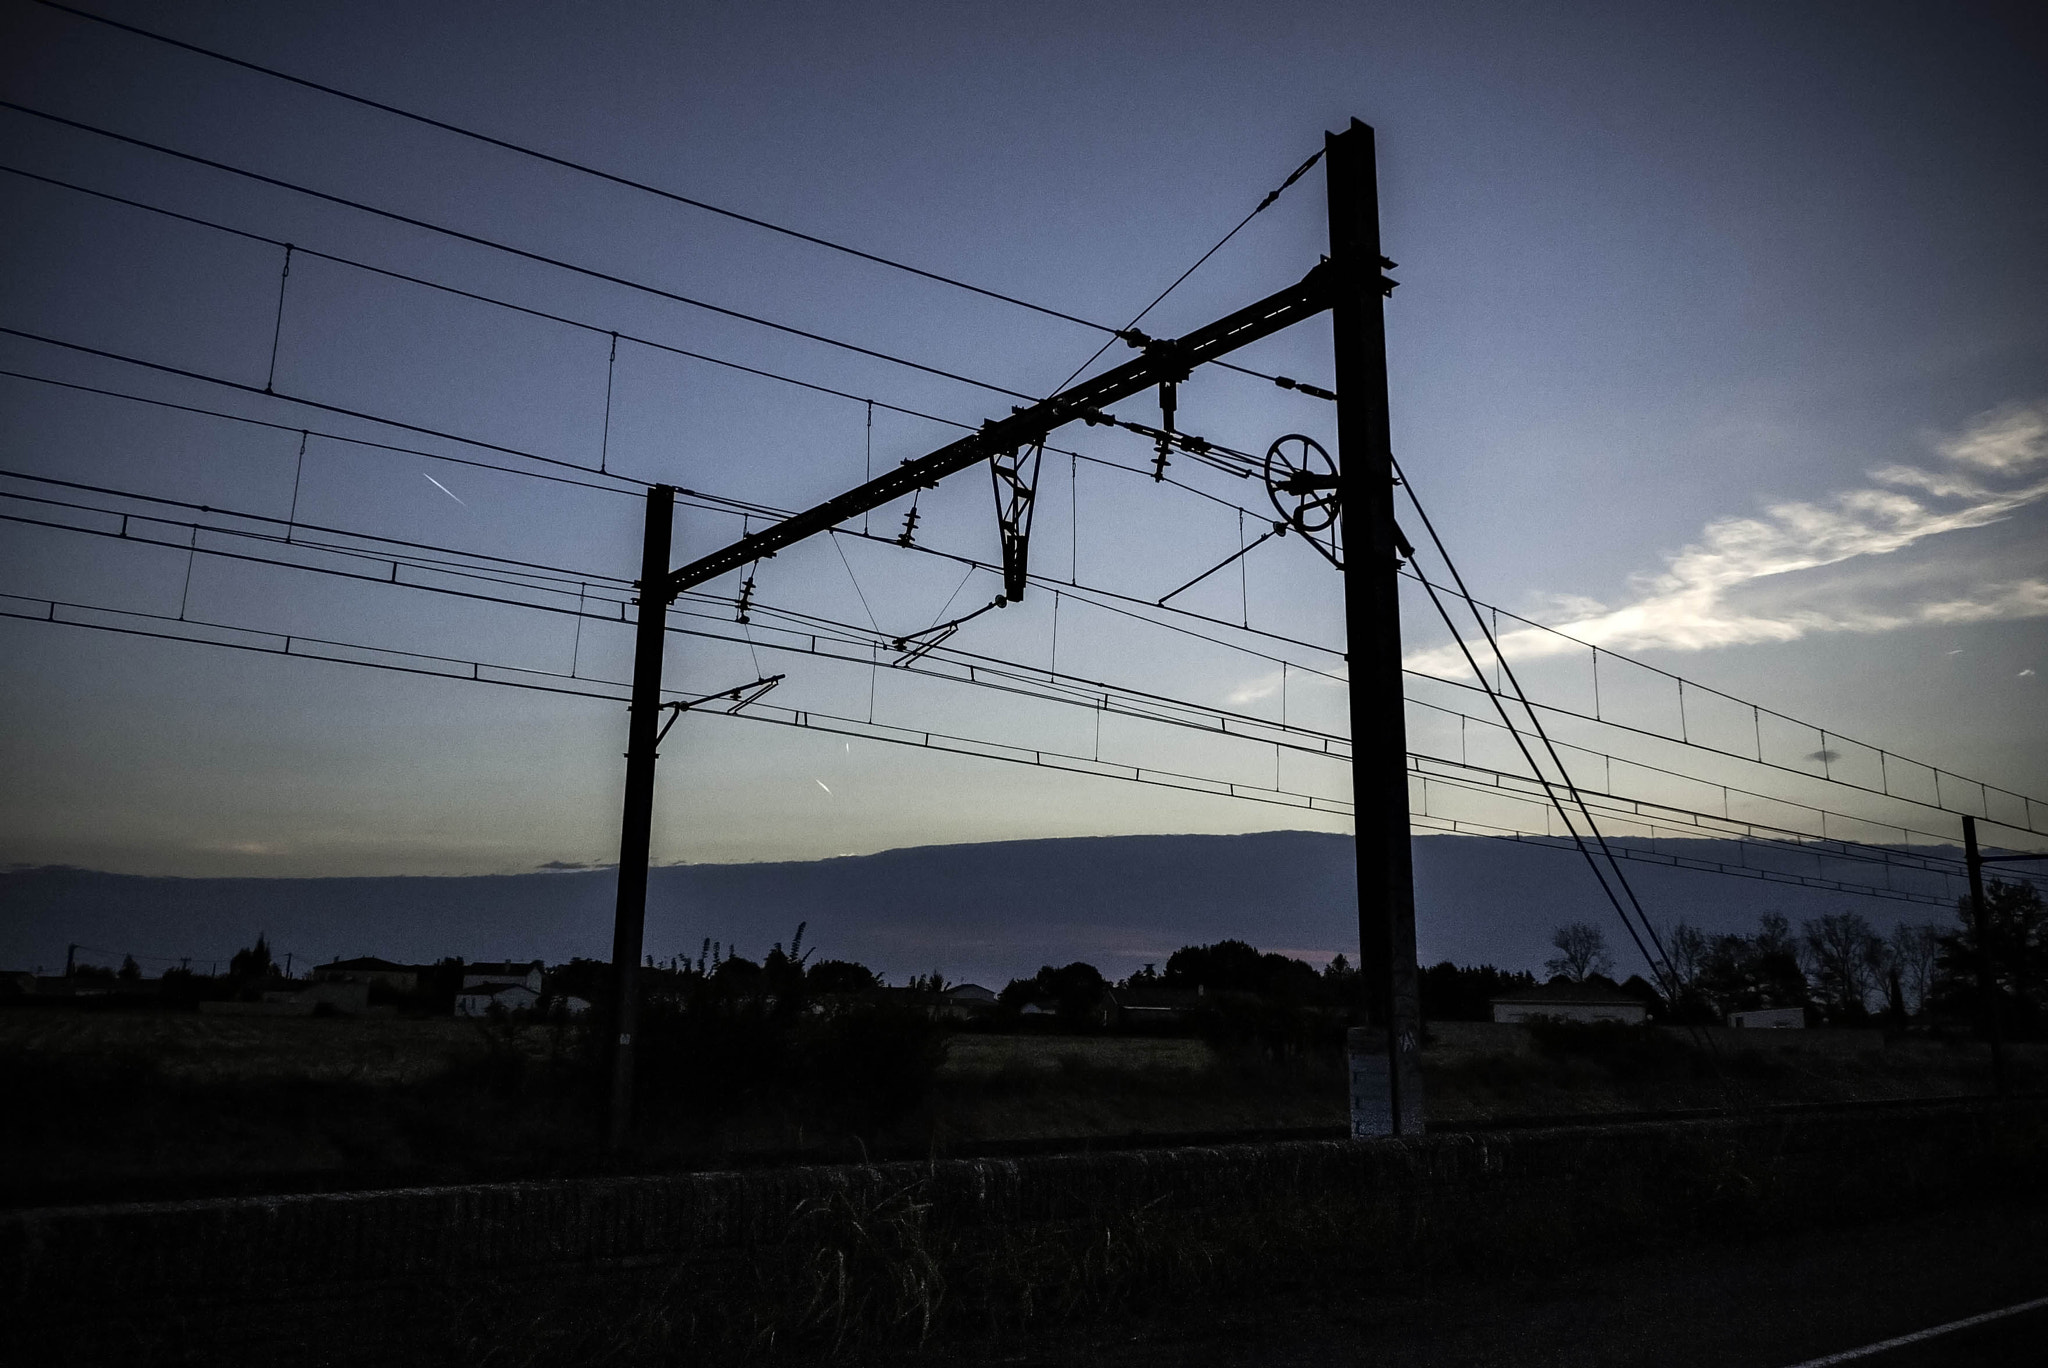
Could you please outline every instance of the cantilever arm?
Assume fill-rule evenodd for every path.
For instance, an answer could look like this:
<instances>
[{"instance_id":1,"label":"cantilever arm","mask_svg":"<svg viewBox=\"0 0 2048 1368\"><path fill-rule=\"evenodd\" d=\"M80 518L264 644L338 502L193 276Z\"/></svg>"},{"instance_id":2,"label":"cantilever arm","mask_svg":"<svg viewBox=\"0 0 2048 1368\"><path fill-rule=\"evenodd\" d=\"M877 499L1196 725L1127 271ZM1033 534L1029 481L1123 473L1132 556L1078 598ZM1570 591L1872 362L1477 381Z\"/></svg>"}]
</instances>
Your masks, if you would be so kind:
<instances>
[{"instance_id":1,"label":"cantilever arm","mask_svg":"<svg viewBox=\"0 0 2048 1368\"><path fill-rule=\"evenodd\" d=\"M913 459L855 488L742 539L670 573L664 586L671 601L680 593L920 489L1004 451L1044 439L1053 429L1098 413L1105 406L1154 388L1164 378L1174 378L1330 308L1335 286L1327 264L1318 264L1297 283L1173 341L1151 345L1141 356L1015 412L922 457Z\"/></svg>"}]
</instances>

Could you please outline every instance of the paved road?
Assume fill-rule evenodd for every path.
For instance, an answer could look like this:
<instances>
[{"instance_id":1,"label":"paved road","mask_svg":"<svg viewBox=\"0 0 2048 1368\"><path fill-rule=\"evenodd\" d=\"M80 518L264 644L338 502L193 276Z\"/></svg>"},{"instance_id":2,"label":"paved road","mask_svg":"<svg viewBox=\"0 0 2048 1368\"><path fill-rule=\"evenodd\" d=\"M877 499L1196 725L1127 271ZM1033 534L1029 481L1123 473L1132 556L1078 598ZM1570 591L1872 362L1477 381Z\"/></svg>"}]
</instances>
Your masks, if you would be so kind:
<instances>
[{"instance_id":1,"label":"paved road","mask_svg":"<svg viewBox=\"0 0 2048 1368\"><path fill-rule=\"evenodd\" d=\"M1085 1364L1111 1368L1347 1368L1508 1368L1783 1368L2048 1295L2048 1206L2018 1205L1951 1212L1742 1246L1726 1245L1497 1282L1465 1281L1401 1295L1368 1295L1328 1304L1269 1307L1204 1323L1140 1326L1115 1337L1042 1346L1006 1362L1035 1368ZM2048 1309L1847 1361L1845 1368L2040 1367L2048 1364Z\"/></svg>"},{"instance_id":2,"label":"paved road","mask_svg":"<svg viewBox=\"0 0 2048 1368\"><path fill-rule=\"evenodd\" d=\"M2003 1316L1991 1323L1956 1330L1937 1326L1902 1338L1914 1341L1887 1349L1873 1345L1862 1351L1841 1351L1795 1368L1945 1368L1949 1365L1971 1365L1975 1368L2036 1368L2048 1360L2048 1307L2034 1307L2024 1312Z\"/></svg>"}]
</instances>

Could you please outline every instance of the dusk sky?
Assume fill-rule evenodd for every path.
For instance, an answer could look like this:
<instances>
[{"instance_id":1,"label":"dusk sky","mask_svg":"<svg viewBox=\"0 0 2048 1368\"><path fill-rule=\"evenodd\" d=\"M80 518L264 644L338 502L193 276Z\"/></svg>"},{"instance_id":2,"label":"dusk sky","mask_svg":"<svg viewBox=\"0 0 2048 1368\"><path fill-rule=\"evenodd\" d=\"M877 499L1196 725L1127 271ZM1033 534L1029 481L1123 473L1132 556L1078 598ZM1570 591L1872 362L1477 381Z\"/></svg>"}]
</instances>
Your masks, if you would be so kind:
<instances>
[{"instance_id":1,"label":"dusk sky","mask_svg":"<svg viewBox=\"0 0 2048 1368\"><path fill-rule=\"evenodd\" d=\"M1123 326L1353 116L1377 128L1385 252L1399 263L1387 315L1395 451L1476 595L1599 646L1828 729L1810 740L1731 705L1679 719L1694 741L1753 726L1783 761L1859 765L1848 737L2025 795L2048 785L2048 68L2022 6L1850 4L679 5L90 3L95 13L1094 321ZM572 681L626 678L628 627L372 582L388 563L201 534L200 546L352 569L358 581L182 550L194 519L282 536L283 526L139 501L138 495L274 519L567 569L526 601L612 612L639 560L639 480L795 510L936 446L1021 401L5 108L0 131L0 514L130 534L127 542L13 520L0 533L0 861L170 874L486 873L615 859L626 713L620 704L36 622L46 616L253 642L306 637ZM669 646L668 687L697 694L786 673L765 705L1273 788L1276 806L693 713L664 742L653 849L658 862L772 860L1028 836L1349 828L1342 812L1290 805L1348 794L1338 762L910 672L775 650L794 612L900 636L983 606L1002 586L991 572L893 547L904 506L874 512L871 538L820 537L757 567L751 649L734 617L735 576L709 584ZM1034 396L1051 392L1101 344L1100 333L446 133L28 2L0 17L0 100ZM1032 569L1082 586L976 617L947 647L1306 728L1343 731L1341 581L1298 536L1274 539L1173 602L1210 618L1119 615L1101 589L1149 604L1268 529L1265 491L1179 456L1158 486L1142 436L1081 427L1056 433L1041 472ZM1301 277L1327 247L1319 165L1167 298L1143 328L1175 336ZM1254 454L1289 432L1335 447L1333 405L1241 375L1204 370L1181 388L1181 427ZM988 478L974 470L921 497L917 543L988 563L998 547ZM1502 620L1530 690L1578 705L1590 657ZM1234 357L1252 369L1331 385L1328 324L1319 318ZM1669 683L1603 659L1604 708L1658 731ZM1955 841L1955 787L1938 810L1840 796L1834 809ZM724 546L760 518L685 506L675 561ZM1696 755L1688 774L1818 802L1816 783ZM1412 668L1462 674L1423 597L1405 602ZM1415 748L1458 755L1459 729L1418 682ZM375 266L588 325L545 320L360 270ZM52 179L230 227L255 240L85 195ZM654 348L648 341L842 391L843 398ZM1675 763L1673 749L1636 735L1634 756ZM555 484L434 456L577 479ZM1156 424L1147 396L1116 413Z\"/></svg>"}]
</instances>

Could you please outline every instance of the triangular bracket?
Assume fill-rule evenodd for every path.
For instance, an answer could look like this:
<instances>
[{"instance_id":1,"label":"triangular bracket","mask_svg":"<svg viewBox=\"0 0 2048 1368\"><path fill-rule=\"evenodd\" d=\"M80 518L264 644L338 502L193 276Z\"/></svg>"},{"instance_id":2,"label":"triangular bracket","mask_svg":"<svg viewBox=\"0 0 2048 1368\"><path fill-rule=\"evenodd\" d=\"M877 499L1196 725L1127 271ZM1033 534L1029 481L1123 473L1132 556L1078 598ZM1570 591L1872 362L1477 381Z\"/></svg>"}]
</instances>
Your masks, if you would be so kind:
<instances>
[{"instance_id":1,"label":"triangular bracket","mask_svg":"<svg viewBox=\"0 0 2048 1368\"><path fill-rule=\"evenodd\" d=\"M1013 603L1022 599L1027 585L1029 541L1035 508L1035 489L1044 447L1042 440L1011 451L995 453L989 461L996 504L1001 547L1005 599Z\"/></svg>"}]
</instances>

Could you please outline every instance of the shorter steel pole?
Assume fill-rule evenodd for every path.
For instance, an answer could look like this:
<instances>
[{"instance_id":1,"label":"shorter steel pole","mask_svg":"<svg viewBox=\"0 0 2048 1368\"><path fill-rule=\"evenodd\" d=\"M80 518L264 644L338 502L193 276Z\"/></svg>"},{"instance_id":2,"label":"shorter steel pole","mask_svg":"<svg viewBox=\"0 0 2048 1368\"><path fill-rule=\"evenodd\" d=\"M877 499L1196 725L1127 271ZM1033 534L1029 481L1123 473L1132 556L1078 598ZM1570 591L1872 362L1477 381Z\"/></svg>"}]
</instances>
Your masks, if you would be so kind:
<instances>
[{"instance_id":1,"label":"shorter steel pole","mask_svg":"<svg viewBox=\"0 0 2048 1368\"><path fill-rule=\"evenodd\" d=\"M612 1030L612 1074L607 1125L608 1144L615 1150L623 1145L631 1124L641 955L644 933L661 686L669 594L667 590L675 489L657 484L648 491L631 696L613 950L614 998L608 1024Z\"/></svg>"},{"instance_id":2,"label":"shorter steel pole","mask_svg":"<svg viewBox=\"0 0 2048 1368\"><path fill-rule=\"evenodd\" d=\"M1995 1095L2003 1099L2007 1093L2007 1077L1988 934L1982 874L1983 861L1978 842L1975 817L1964 814L1962 818L1964 834L1973 930L1976 943L1977 979L1992 1063Z\"/></svg>"}]
</instances>

